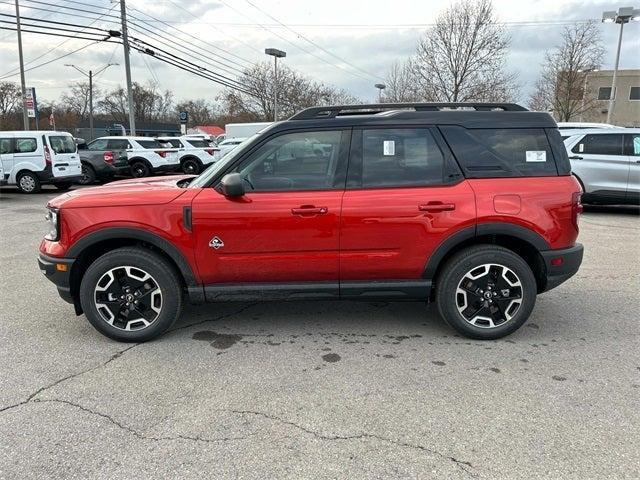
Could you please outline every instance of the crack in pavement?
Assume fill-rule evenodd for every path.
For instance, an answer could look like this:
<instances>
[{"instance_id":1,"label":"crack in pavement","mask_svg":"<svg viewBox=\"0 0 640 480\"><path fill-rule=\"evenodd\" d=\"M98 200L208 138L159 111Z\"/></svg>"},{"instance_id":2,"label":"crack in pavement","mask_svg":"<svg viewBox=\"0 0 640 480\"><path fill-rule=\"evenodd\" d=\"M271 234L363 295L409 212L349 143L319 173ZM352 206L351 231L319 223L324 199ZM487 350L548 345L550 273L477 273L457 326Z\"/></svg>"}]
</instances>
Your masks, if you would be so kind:
<instances>
[{"instance_id":1,"label":"crack in pavement","mask_svg":"<svg viewBox=\"0 0 640 480\"><path fill-rule=\"evenodd\" d=\"M188 328L210 322L214 322L226 319L242 313L260 302L253 302L233 312L227 313L214 318L207 319L196 322L186 325L175 328L168 331L165 333L171 333Z\"/></svg>"},{"instance_id":2,"label":"crack in pavement","mask_svg":"<svg viewBox=\"0 0 640 480\"><path fill-rule=\"evenodd\" d=\"M468 475L472 477L477 477L477 474L468 469L474 467L470 462L457 459L455 457L446 455L422 445L409 443L369 433L363 433L351 435L326 435L293 422L279 417L262 412L246 410L225 410L228 412L243 415L252 415L261 417L287 425L291 426L322 440L348 440L371 439L377 440L395 445L401 447L416 449L426 452L445 460L449 460Z\"/></svg>"}]
</instances>

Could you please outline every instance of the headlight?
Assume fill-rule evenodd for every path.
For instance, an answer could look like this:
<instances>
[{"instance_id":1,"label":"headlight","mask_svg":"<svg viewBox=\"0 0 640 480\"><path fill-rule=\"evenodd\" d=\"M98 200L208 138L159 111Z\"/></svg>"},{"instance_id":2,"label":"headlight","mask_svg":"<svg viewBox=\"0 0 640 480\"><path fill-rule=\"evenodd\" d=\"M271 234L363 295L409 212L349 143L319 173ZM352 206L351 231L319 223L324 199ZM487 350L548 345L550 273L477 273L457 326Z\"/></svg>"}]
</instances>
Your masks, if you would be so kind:
<instances>
[{"instance_id":1,"label":"headlight","mask_svg":"<svg viewBox=\"0 0 640 480\"><path fill-rule=\"evenodd\" d=\"M47 212L45 218L48 224L48 232L45 236L45 239L53 241L57 241L59 238L59 213L58 209L51 208L47 208Z\"/></svg>"}]
</instances>

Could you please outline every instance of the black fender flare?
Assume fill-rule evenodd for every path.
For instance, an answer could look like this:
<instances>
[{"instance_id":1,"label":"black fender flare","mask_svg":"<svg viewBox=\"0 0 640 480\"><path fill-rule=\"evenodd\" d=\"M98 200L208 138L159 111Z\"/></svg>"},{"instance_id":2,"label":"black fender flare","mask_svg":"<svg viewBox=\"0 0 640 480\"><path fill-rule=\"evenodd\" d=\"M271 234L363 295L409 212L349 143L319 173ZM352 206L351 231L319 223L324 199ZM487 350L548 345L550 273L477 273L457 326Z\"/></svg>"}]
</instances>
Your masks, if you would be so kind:
<instances>
[{"instance_id":1,"label":"black fender flare","mask_svg":"<svg viewBox=\"0 0 640 480\"><path fill-rule=\"evenodd\" d=\"M117 239L131 239L145 242L154 246L170 257L177 266L185 281L187 287L194 287L198 285L196 277L190 265L180 251L167 240L151 232L137 228L127 227L115 227L111 228L106 228L89 234L83 237L73 244L69 249L66 256L72 258L77 258L88 248L100 242Z\"/></svg>"},{"instance_id":2,"label":"black fender flare","mask_svg":"<svg viewBox=\"0 0 640 480\"><path fill-rule=\"evenodd\" d=\"M547 241L539 234L525 227L509 223L492 222L488 223L482 223L464 228L451 235L438 245L429 258L424 268L423 278L429 279L433 279L441 263L454 248L464 242L477 237L489 235L501 235L513 237L526 242L530 244L539 251L543 251L551 249Z\"/></svg>"}]
</instances>

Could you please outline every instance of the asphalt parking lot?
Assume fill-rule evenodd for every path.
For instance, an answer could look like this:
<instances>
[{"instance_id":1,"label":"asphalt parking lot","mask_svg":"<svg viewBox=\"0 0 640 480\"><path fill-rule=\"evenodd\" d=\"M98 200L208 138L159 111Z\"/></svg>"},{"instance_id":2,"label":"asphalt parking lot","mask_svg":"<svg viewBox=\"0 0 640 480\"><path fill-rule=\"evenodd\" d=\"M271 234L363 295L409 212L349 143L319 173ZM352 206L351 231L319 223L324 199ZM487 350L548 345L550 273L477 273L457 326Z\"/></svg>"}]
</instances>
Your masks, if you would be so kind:
<instances>
[{"instance_id":1,"label":"asphalt parking lot","mask_svg":"<svg viewBox=\"0 0 640 480\"><path fill-rule=\"evenodd\" d=\"M582 216L580 241L585 244L585 260L578 275L562 286L539 297L533 315L524 327L506 339L486 343L459 337L439 320L433 307L409 303L316 302L231 304L190 308L173 330L154 343L121 345L100 335L61 298L36 267L36 250L44 230L44 204L59 193L51 188L31 197L5 187L0 192L0 356L0 479L52 478L518 478L638 478L640 474L640 297L639 210L631 208L591 208Z\"/></svg>"}]
</instances>

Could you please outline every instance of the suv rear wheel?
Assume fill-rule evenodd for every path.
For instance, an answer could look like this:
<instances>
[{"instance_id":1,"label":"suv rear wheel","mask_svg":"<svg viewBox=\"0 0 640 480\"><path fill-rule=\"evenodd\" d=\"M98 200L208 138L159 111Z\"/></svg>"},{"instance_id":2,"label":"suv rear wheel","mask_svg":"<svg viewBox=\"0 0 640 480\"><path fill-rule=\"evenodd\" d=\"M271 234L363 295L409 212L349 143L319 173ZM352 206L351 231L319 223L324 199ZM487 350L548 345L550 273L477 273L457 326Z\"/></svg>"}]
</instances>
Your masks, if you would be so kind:
<instances>
[{"instance_id":1,"label":"suv rear wheel","mask_svg":"<svg viewBox=\"0 0 640 480\"><path fill-rule=\"evenodd\" d=\"M151 171L148 165L144 161L138 160L140 161L135 161L131 164L130 171L133 178L139 178L146 177L150 175Z\"/></svg>"},{"instance_id":2,"label":"suv rear wheel","mask_svg":"<svg viewBox=\"0 0 640 480\"><path fill-rule=\"evenodd\" d=\"M523 259L506 248L490 245L481 245L464 249L448 261L439 277L436 293L436 299L440 314L449 325L467 337L478 339L497 339L513 333L527 320L535 304L537 289L535 278L532 271Z\"/></svg>"},{"instance_id":3,"label":"suv rear wheel","mask_svg":"<svg viewBox=\"0 0 640 480\"><path fill-rule=\"evenodd\" d=\"M106 253L89 266L81 282L80 291L80 301L86 316L90 322L98 331L115 340L127 342L141 342L153 339L166 331L178 318L182 309L182 286L179 278L173 267L161 256L147 249L126 247Z\"/></svg>"}]
</instances>

